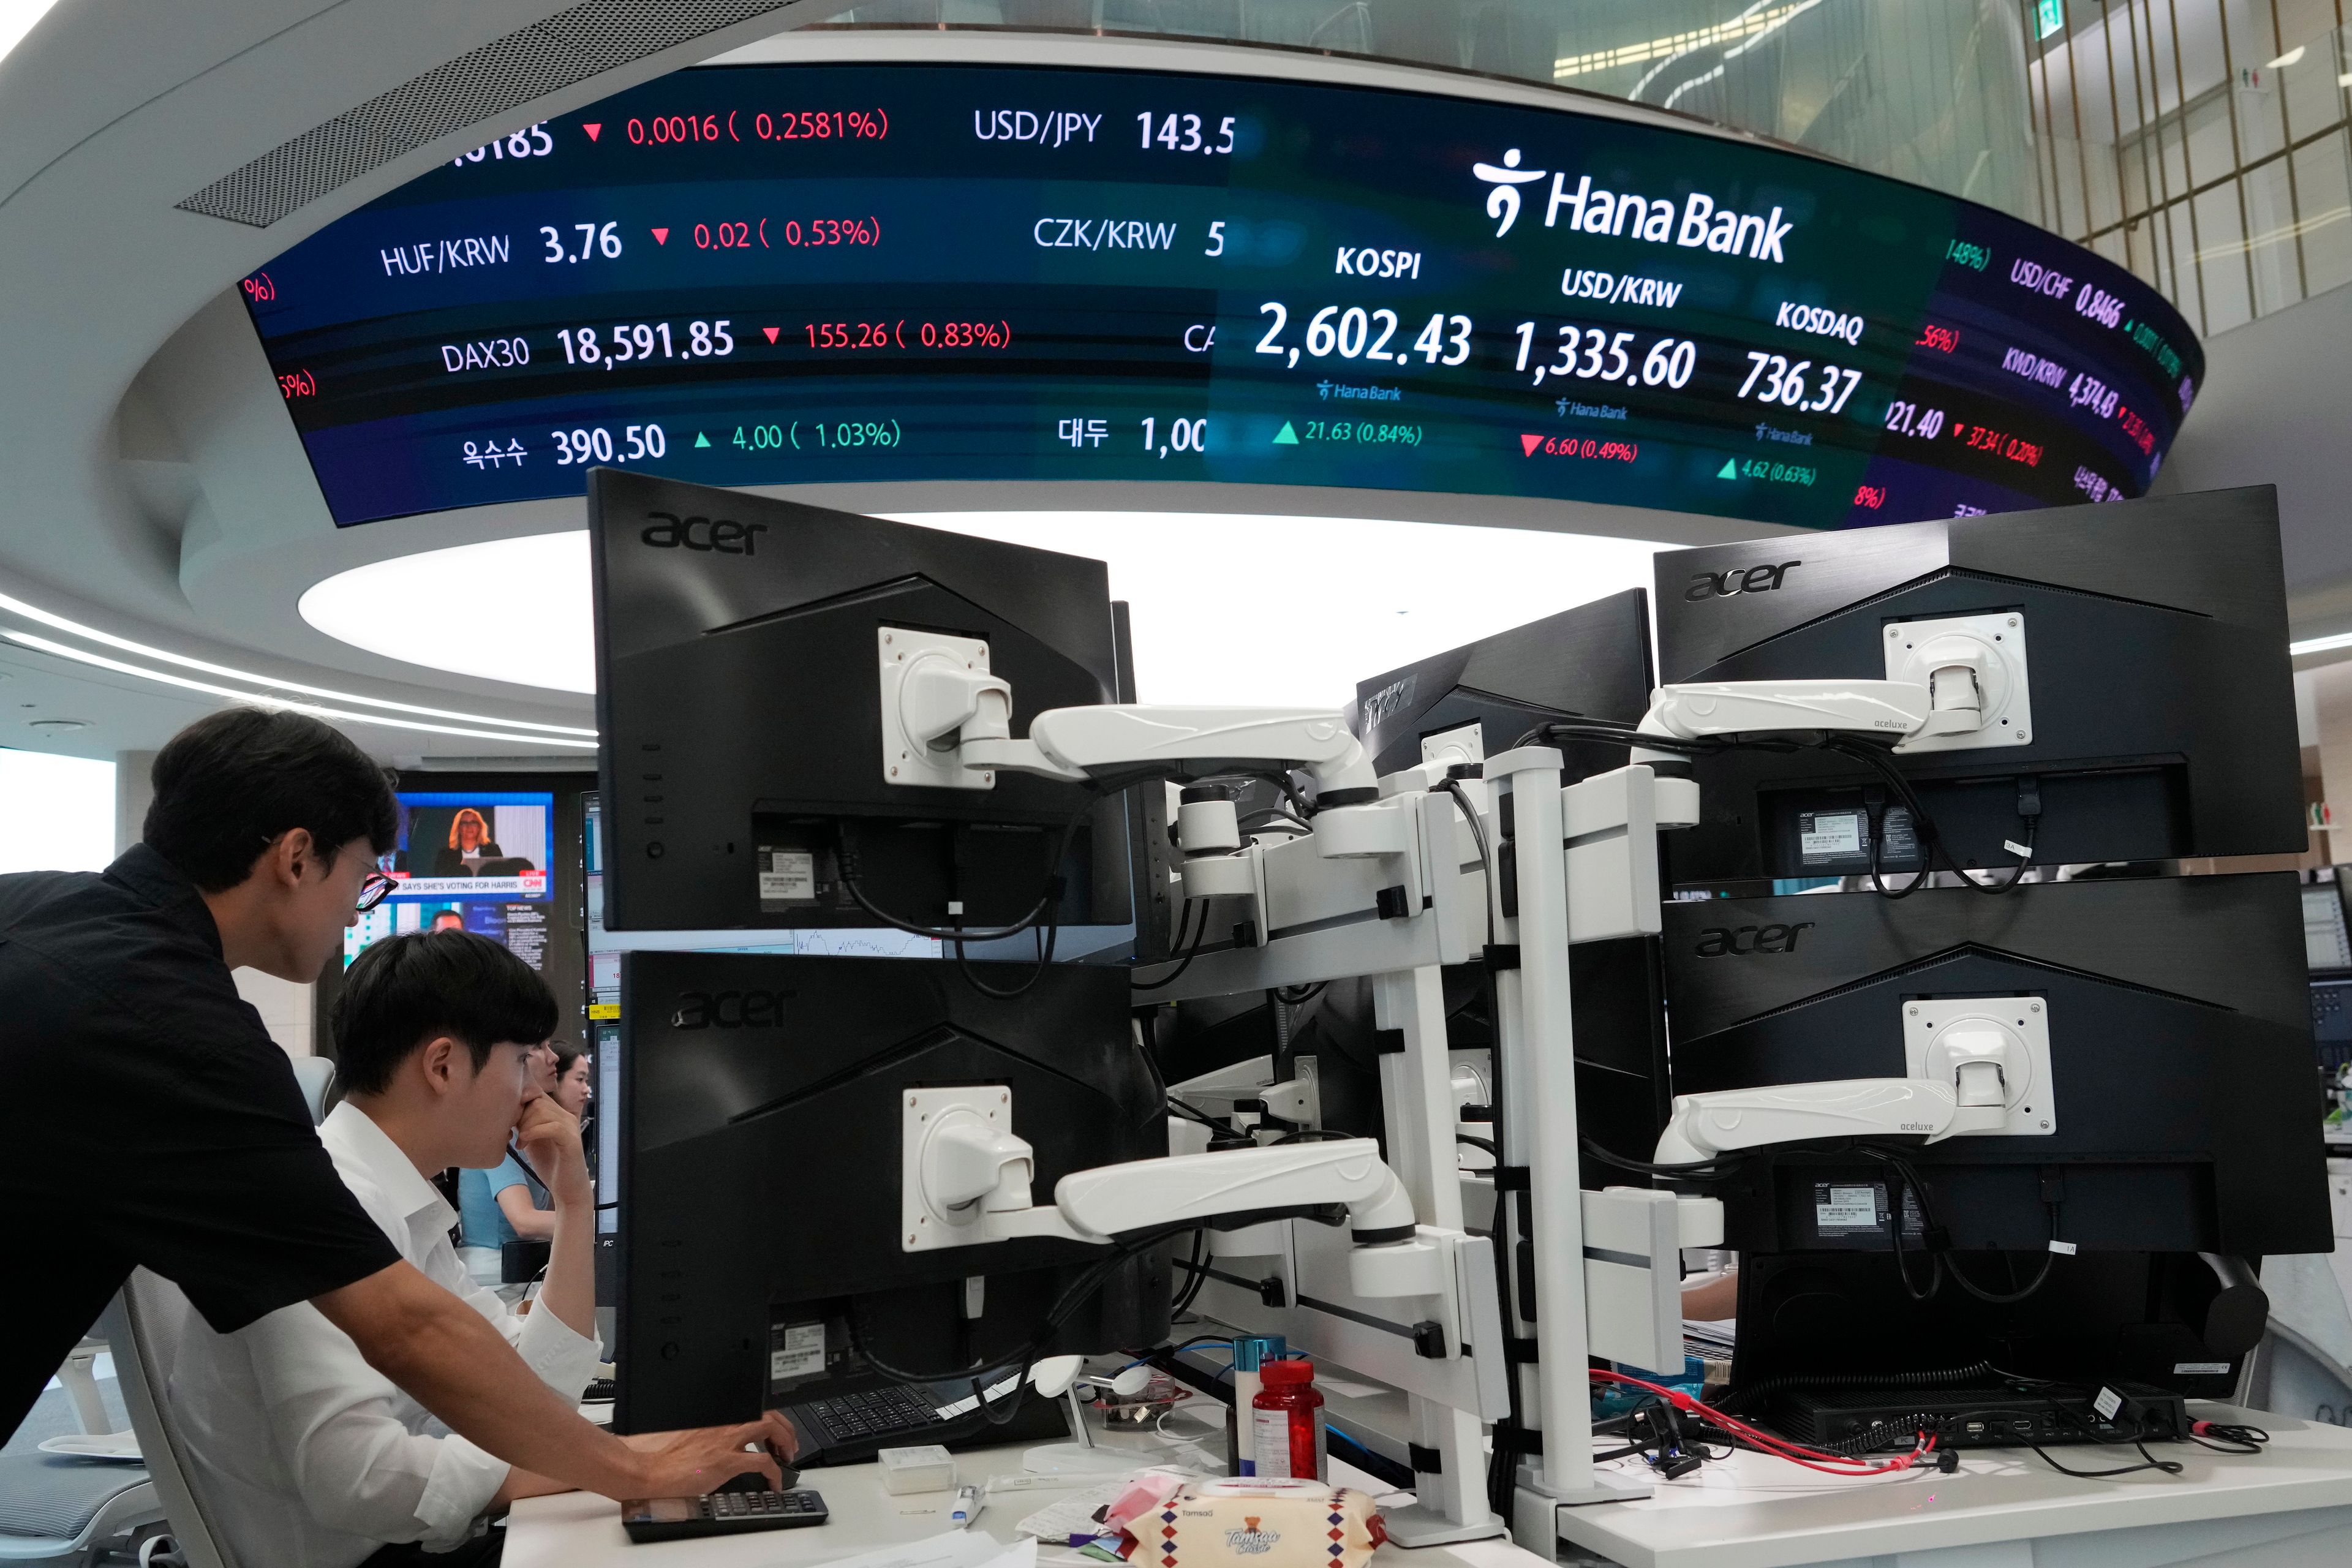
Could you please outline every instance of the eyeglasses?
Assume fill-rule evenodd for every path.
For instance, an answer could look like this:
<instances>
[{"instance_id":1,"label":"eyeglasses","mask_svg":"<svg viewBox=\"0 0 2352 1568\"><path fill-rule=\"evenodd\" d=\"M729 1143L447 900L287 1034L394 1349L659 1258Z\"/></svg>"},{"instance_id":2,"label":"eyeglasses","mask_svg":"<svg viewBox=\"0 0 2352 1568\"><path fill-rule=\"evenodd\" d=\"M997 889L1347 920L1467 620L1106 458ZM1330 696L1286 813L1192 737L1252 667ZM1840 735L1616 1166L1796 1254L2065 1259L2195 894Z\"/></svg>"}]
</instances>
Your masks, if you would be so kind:
<instances>
[{"instance_id":1,"label":"eyeglasses","mask_svg":"<svg viewBox=\"0 0 2352 1568\"><path fill-rule=\"evenodd\" d=\"M368 911L378 906L400 886L400 880L377 868L369 872L362 883L356 900L356 910L361 912Z\"/></svg>"}]
</instances>

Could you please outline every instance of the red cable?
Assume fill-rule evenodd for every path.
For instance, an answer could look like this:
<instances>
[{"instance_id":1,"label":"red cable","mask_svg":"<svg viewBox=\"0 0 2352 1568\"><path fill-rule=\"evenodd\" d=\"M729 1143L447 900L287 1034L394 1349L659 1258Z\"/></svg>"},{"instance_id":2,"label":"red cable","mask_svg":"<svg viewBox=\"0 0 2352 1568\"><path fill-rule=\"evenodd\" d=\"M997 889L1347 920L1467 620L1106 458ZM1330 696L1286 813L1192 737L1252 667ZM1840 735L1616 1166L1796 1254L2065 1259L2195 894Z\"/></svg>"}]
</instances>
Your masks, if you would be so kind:
<instances>
[{"instance_id":1,"label":"red cable","mask_svg":"<svg viewBox=\"0 0 2352 1568\"><path fill-rule=\"evenodd\" d=\"M1937 1440L1935 1435L1917 1433L1917 1445L1911 1453L1874 1464L1793 1443L1753 1426L1702 1403L1685 1392L1608 1370L1591 1368L1588 1373L1592 1380L1634 1386L1654 1394L1685 1413L1698 1415L1772 1455L1808 1468L1832 1475L1864 1477L1895 1473L1910 1469L1934 1452Z\"/></svg>"}]
</instances>

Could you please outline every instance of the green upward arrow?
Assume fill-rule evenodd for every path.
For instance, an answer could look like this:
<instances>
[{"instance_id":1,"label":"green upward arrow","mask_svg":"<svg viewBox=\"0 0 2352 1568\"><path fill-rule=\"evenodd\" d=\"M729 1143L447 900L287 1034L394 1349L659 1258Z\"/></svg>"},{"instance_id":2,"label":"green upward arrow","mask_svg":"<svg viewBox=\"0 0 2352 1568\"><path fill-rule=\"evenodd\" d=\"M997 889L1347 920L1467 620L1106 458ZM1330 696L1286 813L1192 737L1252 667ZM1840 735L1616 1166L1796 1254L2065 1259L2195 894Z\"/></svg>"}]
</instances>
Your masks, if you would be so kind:
<instances>
[{"instance_id":1,"label":"green upward arrow","mask_svg":"<svg viewBox=\"0 0 2352 1568\"><path fill-rule=\"evenodd\" d=\"M710 445L706 434L698 432L694 446L698 448L708 448Z\"/></svg>"},{"instance_id":2,"label":"green upward arrow","mask_svg":"<svg viewBox=\"0 0 2352 1568\"><path fill-rule=\"evenodd\" d=\"M1298 445L1298 439L1290 422L1286 421L1273 439L1272 444L1284 445Z\"/></svg>"},{"instance_id":3,"label":"green upward arrow","mask_svg":"<svg viewBox=\"0 0 2352 1568\"><path fill-rule=\"evenodd\" d=\"M1729 479L1738 478L1735 460L1727 459L1716 477L1719 479Z\"/></svg>"}]
</instances>

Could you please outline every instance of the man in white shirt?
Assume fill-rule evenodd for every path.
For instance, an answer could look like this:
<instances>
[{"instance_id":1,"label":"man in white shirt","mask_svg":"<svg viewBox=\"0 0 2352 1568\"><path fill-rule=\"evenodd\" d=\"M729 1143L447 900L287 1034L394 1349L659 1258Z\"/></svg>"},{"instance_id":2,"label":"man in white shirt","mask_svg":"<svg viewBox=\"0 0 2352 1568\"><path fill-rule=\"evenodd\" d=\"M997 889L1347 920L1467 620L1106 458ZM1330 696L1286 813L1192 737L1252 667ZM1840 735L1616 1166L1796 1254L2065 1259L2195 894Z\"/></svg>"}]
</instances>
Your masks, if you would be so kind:
<instances>
[{"instance_id":1,"label":"man in white shirt","mask_svg":"<svg viewBox=\"0 0 2352 1568\"><path fill-rule=\"evenodd\" d=\"M319 1131L344 1182L406 1260L462 1300L502 1332L534 1373L566 1402L576 1401L602 1358L593 1336L593 1199L576 1120L547 1096L530 1097L532 1055L555 1028L557 1005L541 978L502 945L461 931L397 936L369 948L348 971L333 1019L344 1098ZM495 1561L504 1534L479 1522L517 1498L565 1489L557 1483L509 1467L448 1429L363 1361L354 1342L306 1302L282 1309L226 1337L192 1320L170 1390L189 1422L198 1486L239 1561L250 1568L337 1568L420 1562L470 1568ZM503 1159L509 1129L554 1195L554 1236L541 1294L521 1317L469 1278L449 1238L456 1215L428 1176L449 1166L492 1167ZM795 1448L789 1425L772 1414L772 1444L787 1456Z\"/></svg>"}]
</instances>

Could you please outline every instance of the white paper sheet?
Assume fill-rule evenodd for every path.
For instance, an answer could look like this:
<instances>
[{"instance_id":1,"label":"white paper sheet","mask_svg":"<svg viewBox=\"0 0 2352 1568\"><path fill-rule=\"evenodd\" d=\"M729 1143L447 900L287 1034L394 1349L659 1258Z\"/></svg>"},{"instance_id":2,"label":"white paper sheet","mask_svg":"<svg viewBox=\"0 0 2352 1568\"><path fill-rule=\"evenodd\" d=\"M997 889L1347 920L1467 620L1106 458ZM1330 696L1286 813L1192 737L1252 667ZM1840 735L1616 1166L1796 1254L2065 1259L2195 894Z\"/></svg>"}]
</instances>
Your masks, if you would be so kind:
<instances>
[{"instance_id":1,"label":"white paper sheet","mask_svg":"<svg viewBox=\"0 0 2352 1568\"><path fill-rule=\"evenodd\" d=\"M1008 1550L985 1534L964 1530L948 1531L912 1543L883 1548L834 1561L825 1568L1034 1568L1035 1542L1032 1541Z\"/></svg>"}]
</instances>

